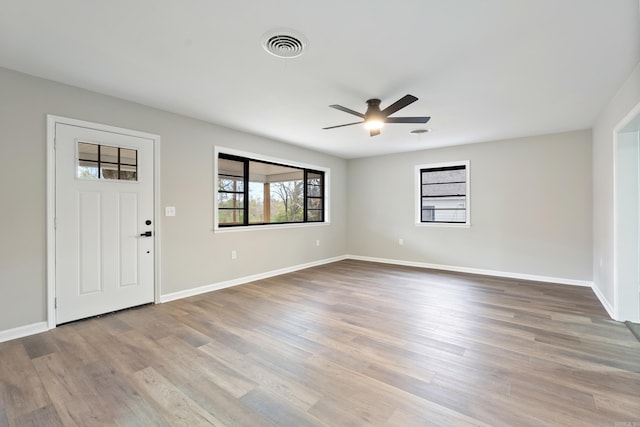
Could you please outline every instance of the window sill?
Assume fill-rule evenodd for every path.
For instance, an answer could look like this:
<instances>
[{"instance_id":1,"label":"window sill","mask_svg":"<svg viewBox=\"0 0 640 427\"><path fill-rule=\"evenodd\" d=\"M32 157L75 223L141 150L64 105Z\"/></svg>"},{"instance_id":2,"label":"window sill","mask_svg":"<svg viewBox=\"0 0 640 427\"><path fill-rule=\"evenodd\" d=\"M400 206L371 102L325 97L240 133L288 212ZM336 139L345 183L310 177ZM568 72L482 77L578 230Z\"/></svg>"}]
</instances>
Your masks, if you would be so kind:
<instances>
[{"instance_id":1,"label":"window sill","mask_svg":"<svg viewBox=\"0 0 640 427\"><path fill-rule=\"evenodd\" d=\"M470 228L472 224L468 223L439 223L433 222L435 223L424 223L420 222L413 224L417 227L432 227L453 228Z\"/></svg>"},{"instance_id":2,"label":"window sill","mask_svg":"<svg viewBox=\"0 0 640 427\"><path fill-rule=\"evenodd\" d=\"M299 223L277 224L247 226L220 227L213 228L213 233L224 233L241 232L257 230L290 229L310 227L317 227L326 226L330 225L330 222L310 222L308 223Z\"/></svg>"}]
</instances>

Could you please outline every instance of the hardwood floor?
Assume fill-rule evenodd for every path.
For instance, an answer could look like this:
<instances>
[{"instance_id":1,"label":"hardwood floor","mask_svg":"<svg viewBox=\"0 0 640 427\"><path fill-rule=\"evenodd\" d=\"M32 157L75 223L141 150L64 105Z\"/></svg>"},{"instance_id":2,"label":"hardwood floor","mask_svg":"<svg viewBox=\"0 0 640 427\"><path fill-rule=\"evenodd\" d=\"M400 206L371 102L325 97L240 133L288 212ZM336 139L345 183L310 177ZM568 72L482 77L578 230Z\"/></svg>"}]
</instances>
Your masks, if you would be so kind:
<instances>
[{"instance_id":1,"label":"hardwood floor","mask_svg":"<svg viewBox=\"0 0 640 427\"><path fill-rule=\"evenodd\" d=\"M180 425L269 426L488 426L640 426L640 346L625 325L610 320L589 288L525 282L355 261L343 261L157 306L148 306L62 326L45 333L0 344L0 426Z\"/></svg>"}]
</instances>

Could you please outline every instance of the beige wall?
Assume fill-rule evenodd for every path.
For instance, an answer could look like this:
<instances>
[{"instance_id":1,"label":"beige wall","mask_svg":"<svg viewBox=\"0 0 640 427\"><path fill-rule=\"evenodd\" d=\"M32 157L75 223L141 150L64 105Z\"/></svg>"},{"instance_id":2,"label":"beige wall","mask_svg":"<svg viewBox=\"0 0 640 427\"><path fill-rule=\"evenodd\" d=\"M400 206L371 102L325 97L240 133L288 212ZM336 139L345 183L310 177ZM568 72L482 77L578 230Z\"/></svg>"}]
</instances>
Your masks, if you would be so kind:
<instances>
[{"instance_id":1,"label":"beige wall","mask_svg":"<svg viewBox=\"0 0 640 427\"><path fill-rule=\"evenodd\" d=\"M640 63L636 68L599 116L593 129L593 234L594 238L593 247L593 276L594 284L611 308L615 307L614 296L614 283L613 278L614 270L613 247L613 203L614 129L640 102Z\"/></svg>"},{"instance_id":2,"label":"beige wall","mask_svg":"<svg viewBox=\"0 0 640 427\"><path fill-rule=\"evenodd\" d=\"M589 282L592 278L591 225L591 131L577 131L565 133L468 145L349 161L349 253L353 255L538 276ZM414 220L416 193L414 183L414 165L447 162L469 159L471 175L471 228L433 227L415 227ZM404 238L404 246L398 244L398 238Z\"/></svg>"},{"instance_id":3,"label":"beige wall","mask_svg":"<svg viewBox=\"0 0 640 427\"><path fill-rule=\"evenodd\" d=\"M113 98L0 68L0 158L3 162L0 172L0 332L46 320L46 170L46 113L153 133L161 135L161 206L176 206L177 217L160 217L162 228L162 295L343 255L346 251L346 161L341 159ZM221 234L212 232L214 145L331 168L331 225L274 230L258 230ZM238 259L231 263L230 252L237 250ZM322 245L316 247L318 238Z\"/></svg>"}]
</instances>

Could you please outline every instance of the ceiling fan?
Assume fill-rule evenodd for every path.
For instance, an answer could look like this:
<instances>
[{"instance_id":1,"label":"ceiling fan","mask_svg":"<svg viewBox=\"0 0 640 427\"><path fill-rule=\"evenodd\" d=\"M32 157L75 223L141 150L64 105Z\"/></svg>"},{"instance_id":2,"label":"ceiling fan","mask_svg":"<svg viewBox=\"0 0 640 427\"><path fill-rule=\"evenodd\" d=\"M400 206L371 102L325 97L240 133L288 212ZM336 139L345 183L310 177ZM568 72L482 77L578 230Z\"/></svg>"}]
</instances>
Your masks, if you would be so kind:
<instances>
[{"instance_id":1,"label":"ceiling fan","mask_svg":"<svg viewBox=\"0 0 640 427\"><path fill-rule=\"evenodd\" d=\"M351 114L361 117L363 121L322 128L325 129L330 129L364 123L366 128L369 129L371 138L372 137L380 134L380 130L384 123L427 123L431 117L388 117L392 114L418 100L415 96L408 94L387 107L383 110L380 109L380 99L370 99L366 101L368 106L367 111L363 114L340 105L330 105L329 107Z\"/></svg>"}]
</instances>

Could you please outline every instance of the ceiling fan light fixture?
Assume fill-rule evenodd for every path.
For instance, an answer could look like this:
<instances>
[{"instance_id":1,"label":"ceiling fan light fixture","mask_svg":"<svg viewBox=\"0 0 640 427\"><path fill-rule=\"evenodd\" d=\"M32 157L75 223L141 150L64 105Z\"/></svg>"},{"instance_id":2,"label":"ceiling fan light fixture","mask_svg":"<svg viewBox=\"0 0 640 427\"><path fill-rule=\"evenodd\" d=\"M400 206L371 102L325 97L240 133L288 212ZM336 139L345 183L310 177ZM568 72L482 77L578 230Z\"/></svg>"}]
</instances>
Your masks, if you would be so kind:
<instances>
[{"instance_id":1,"label":"ceiling fan light fixture","mask_svg":"<svg viewBox=\"0 0 640 427\"><path fill-rule=\"evenodd\" d=\"M365 116L364 125L366 129L370 130L379 130L383 127L386 117L382 113L379 106L381 100L377 99L370 99L367 101L368 107Z\"/></svg>"},{"instance_id":2,"label":"ceiling fan light fixture","mask_svg":"<svg viewBox=\"0 0 640 427\"><path fill-rule=\"evenodd\" d=\"M371 130L378 130L382 128L384 124L384 121L379 119L373 118L374 119L369 119L364 122L364 125L366 129Z\"/></svg>"}]
</instances>

